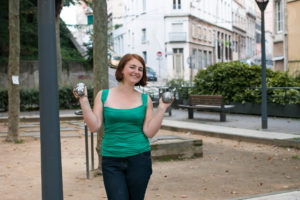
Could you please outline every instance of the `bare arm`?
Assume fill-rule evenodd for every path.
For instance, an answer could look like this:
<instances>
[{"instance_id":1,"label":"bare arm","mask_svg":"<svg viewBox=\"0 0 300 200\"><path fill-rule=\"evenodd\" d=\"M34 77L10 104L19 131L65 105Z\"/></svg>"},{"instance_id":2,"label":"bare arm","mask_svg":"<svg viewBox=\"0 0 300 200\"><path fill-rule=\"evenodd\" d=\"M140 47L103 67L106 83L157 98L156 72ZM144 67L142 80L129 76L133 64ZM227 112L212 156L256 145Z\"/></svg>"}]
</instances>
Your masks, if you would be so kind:
<instances>
[{"instance_id":1,"label":"bare arm","mask_svg":"<svg viewBox=\"0 0 300 200\"><path fill-rule=\"evenodd\" d=\"M153 110L153 106L152 101L150 97L148 97L148 101L146 113L143 128L143 130L146 136L150 138L154 137L156 133L157 133L161 126L162 121L167 108L171 105L173 101L169 103L163 103L161 98L160 98L158 107L155 114L154 114Z\"/></svg>"},{"instance_id":2,"label":"bare arm","mask_svg":"<svg viewBox=\"0 0 300 200\"><path fill-rule=\"evenodd\" d=\"M93 112L92 110L87 97L87 91L85 87L85 94L84 96L79 98L79 100L81 108L83 115L84 120L91 132L95 132L101 127L103 119L103 108L101 98L102 91L98 92L94 101L94 103ZM79 97L75 94L74 94L77 99Z\"/></svg>"}]
</instances>

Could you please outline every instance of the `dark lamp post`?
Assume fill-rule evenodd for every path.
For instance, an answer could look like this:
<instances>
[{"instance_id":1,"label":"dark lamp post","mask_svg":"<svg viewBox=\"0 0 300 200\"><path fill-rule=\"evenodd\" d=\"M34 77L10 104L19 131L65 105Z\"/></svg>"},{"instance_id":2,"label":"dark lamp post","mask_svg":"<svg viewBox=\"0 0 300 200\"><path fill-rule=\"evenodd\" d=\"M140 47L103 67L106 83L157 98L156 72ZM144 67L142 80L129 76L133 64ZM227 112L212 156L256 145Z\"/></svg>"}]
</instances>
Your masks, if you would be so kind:
<instances>
[{"instance_id":1,"label":"dark lamp post","mask_svg":"<svg viewBox=\"0 0 300 200\"><path fill-rule=\"evenodd\" d=\"M262 69L261 73L262 79L262 99L261 106L262 124L262 129L267 129L268 125L267 120L267 97L266 78L266 64L265 45L265 36L264 17L264 11L269 1L270 0L256 0L256 2L261 12L261 49L262 47L261 53Z\"/></svg>"}]
</instances>

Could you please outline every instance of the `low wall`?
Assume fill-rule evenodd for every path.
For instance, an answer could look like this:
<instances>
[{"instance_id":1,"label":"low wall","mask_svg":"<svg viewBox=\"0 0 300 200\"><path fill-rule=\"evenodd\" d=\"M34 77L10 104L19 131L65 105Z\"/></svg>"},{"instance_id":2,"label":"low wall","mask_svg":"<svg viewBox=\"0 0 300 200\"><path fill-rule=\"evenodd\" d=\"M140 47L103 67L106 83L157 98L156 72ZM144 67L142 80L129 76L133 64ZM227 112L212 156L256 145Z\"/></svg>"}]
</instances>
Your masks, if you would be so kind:
<instances>
[{"instance_id":1,"label":"low wall","mask_svg":"<svg viewBox=\"0 0 300 200\"><path fill-rule=\"evenodd\" d=\"M73 85L80 81L87 83L92 83L93 78L93 74L92 71L86 71L83 65L80 63L72 61L68 61L69 70L65 69L63 69L62 78L62 84L60 84L64 86ZM35 61L21 61L20 64L19 80L21 89L22 88L38 88L39 82L39 72L38 61L33 60ZM6 63L0 63L0 81L1 89L7 89L8 85L8 76L7 78L8 67Z\"/></svg>"},{"instance_id":2,"label":"low wall","mask_svg":"<svg viewBox=\"0 0 300 200\"><path fill-rule=\"evenodd\" d=\"M300 106L299 104L295 104L281 105L280 104L268 103L267 106L267 112L268 116L287 117L300 118ZM250 114L258 115L261 115L261 104L253 103L244 103L246 104L238 103L230 103L236 106L231 110L230 109L230 113Z\"/></svg>"}]
</instances>

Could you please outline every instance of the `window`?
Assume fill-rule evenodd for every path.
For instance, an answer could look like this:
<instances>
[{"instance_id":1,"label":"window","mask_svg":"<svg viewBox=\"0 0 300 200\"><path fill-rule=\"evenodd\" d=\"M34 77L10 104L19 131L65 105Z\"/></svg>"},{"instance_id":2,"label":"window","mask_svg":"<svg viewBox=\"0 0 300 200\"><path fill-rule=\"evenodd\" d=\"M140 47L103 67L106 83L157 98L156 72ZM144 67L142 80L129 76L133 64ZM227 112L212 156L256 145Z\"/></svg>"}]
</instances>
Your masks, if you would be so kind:
<instances>
[{"instance_id":1,"label":"window","mask_svg":"<svg viewBox=\"0 0 300 200\"><path fill-rule=\"evenodd\" d=\"M198 64L198 69L202 69L202 52L199 48L198 50L198 60L197 58Z\"/></svg>"},{"instance_id":2,"label":"window","mask_svg":"<svg viewBox=\"0 0 300 200\"><path fill-rule=\"evenodd\" d=\"M204 28L203 38L206 42L207 36L207 30L208 29Z\"/></svg>"},{"instance_id":3,"label":"window","mask_svg":"<svg viewBox=\"0 0 300 200\"><path fill-rule=\"evenodd\" d=\"M193 48L192 51L192 63L191 61L190 65L194 70L196 63L196 62L197 56L196 58L197 54L196 56L197 52L197 49Z\"/></svg>"},{"instance_id":4,"label":"window","mask_svg":"<svg viewBox=\"0 0 300 200\"><path fill-rule=\"evenodd\" d=\"M93 23L93 15L88 15L87 17L88 23L88 25L92 25Z\"/></svg>"},{"instance_id":5,"label":"window","mask_svg":"<svg viewBox=\"0 0 300 200\"><path fill-rule=\"evenodd\" d=\"M142 52L145 63L146 65L147 63L147 53L148 52L144 51Z\"/></svg>"},{"instance_id":6,"label":"window","mask_svg":"<svg viewBox=\"0 0 300 200\"><path fill-rule=\"evenodd\" d=\"M213 38L212 40L213 37L212 36L212 31L213 30L209 29L208 34L208 38L207 38L209 42L212 42Z\"/></svg>"},{"instance_id":7,"label":"window","mask_svg":"<svg viewBox=\"0 0 300 200\"><path fill-rule=\"evenodd\" d=\"M173 9L181 9L181 0L173 0Z\"/></svg>"},{"instance_id":8,"label":"window","mask_svg":"<svg viewBox=\"0 0 300 200\"><path fill-rule=\"evenodd\" d=\"M207 51L204 51L203 54L203 60L204 66L202 67L206 68L207 66Z\"/></svg>"},{"instance_id":9,"label":"window","mask_svg":"<svg viewBox=\"0 0 300 200\"><path fill-rule=\"evenodd\" d=\"M172 23L172 32L183 32L183 23Z\"/></svg>"},{"instance_id":10,"label":"window","mask_svg":"<svg viewBox=\"0 0 300 200\"><path fill-rule=\"evenodd\" d=\"M143 11L146 11L146 0L143 0L143 6L142 4L143 8L142 6Z\"/></svg>"},{"instance_id":11,"label":"window","mask_svg":"<svg viewBox=\"0 0 300 200\"><path fill-rule=\"evenodd\" d=\"M132 49L134 49L134 41L135 43L134 33L132 33Z\"/></svg>"},{"instance_id":12,"label":"window","mask_svg":"<svg viewBox=\"0 0 300 200\"><path fill-rule=\"evenodd\" d=\"M217 43L218 41L218 49L217 47L218 55L218 59L221 59L221 43L220 36L220 32L216 33L218 34L217 39L218 39Z\"/></svg>"},{"instance_id":13,"label":"window","mask_svg":"<svg viewBox=\"0 0 300 200\"><path fill-rule=\"evenodd\" d=\"M201 39L201 26L199 24L198 29L198 39Z\"/></svg>"},{"instance_id":14,"label":"window","mask_svg":"<svg viewBox=\"0 0 300 200\"><path fill-rule=\"evenodd\" d=\"M174 54L180 53L181 55L183 52L183 48L174 48L173 51Z\"/></svg>"},{"instance_id":15,"label":"window","mask_svg":"<svg viewBox=\"0 0 300 200\"><path fill-rule=\"evenodd\" d=\"M213 52L209 51L208 58L208 63L207 61L208 66L212 64L211 62L212 60L212 53Z\"/></svg>"},{"instance_id":16,"label":"window","mask_svg":"<svg viewBox=\"0 0 300 200\"><path fill-rule=\"evenodd\" d=\"M282 7L282 2L281 0L277 0L276 3L276 30L277 32L281 32L283 28L283 22Z\"/></svg>"},{"instance_id":17,"label":"window","mask_svg":"<svg viewBox=\"0 0 300 200\"><path fill-rule=\"evenodd\" d=\"M193 38L197 38L197 35L196 28L195 24L192 24L192 36Z\"/></svg>"},{"instance_id":18,"label":"window","mask_svg":"<svg viewBox=\"0 0 300 200\"><path fill-rule=\"evenodd\" d=\"M144 27L142 30L142 43L145 43L147 38L146 37L146 30Z\"/></svg>"},{"instance_id":19,"label":"window","mask_svg":"<svg viewBox=\"0 0 300 200\"><path fill-rule=\"evenodd\" d=\"M229 41L227 39L227 34L225 34L225 59L228 60L228 51Z\"/></svg>"},{"instance_id":20,"label":"window","mask_svg":"<svg viewBox=\"0 0 300 200\"><path fill-rule=\"evenodd\" d=\"M261 43L261 34L260 33L256 33L256 43Z\"/></svg>"}]
</instances>

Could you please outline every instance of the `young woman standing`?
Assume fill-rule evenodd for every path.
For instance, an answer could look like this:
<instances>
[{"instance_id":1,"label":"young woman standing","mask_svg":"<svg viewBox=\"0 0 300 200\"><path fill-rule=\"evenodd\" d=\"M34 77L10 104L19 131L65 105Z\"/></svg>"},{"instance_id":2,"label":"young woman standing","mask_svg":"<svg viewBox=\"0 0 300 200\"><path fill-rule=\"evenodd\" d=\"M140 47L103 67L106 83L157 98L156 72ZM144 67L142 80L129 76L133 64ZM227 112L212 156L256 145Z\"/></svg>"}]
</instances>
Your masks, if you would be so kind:
<instances>
[{"instance_id":1,"label":"young woman standing","mask_svg":"<svg viewBox=\"0 0 300 200\"><path fill-rule=\"evenodd\" d=\"M92 111L87 96L87 91L85 87L85 95L81 97L77 96L73 89L74 96L79 99L84 119L91 132L95 132L104 124L104 134L101 151L102 157L102 169L105 188L109 200L143 200L150 177L152 173L152 167L150 147L148 138L152 138L159 130L166 110L172 103L164 103L160 98L158 107L154 115L152 100L148 95L140 93L133 88L136 86L145 86L147 82L146 71L146 67L143 58L136 54L126 54L120 61L115 75L119 85L114 88L101 90L97 95L94 101L94 106Z\"/></svg>"}]
</instances>

